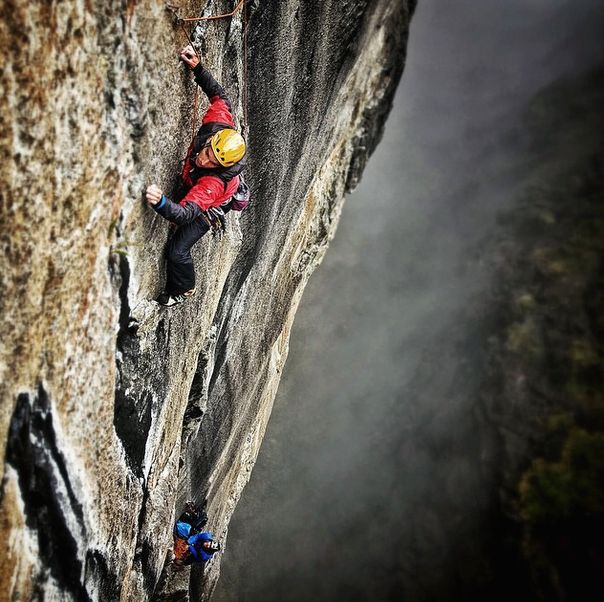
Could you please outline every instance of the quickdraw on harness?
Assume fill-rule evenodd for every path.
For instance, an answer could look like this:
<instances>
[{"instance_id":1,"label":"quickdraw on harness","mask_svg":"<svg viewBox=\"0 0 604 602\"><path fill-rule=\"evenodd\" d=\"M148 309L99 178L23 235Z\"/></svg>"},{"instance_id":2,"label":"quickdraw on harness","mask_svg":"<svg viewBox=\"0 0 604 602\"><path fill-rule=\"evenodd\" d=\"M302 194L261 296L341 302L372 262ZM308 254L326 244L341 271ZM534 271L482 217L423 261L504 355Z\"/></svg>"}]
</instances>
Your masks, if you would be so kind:
<instances>
[{"instance_id":1,"label":"quickdraw on harness","mask_svg":"<svg viewBox=\"0 0 604 602\"><path fill-rule=\"evenodd\" d=\"M225 215L225 211L231 210L238 211L243 211L249 204L251 194L248 186L243 179L243 176L240 176L240 182L237 190L233 196L219 207L214 207L202 212L202 217L212 231L213 236L221 238L224 233L226 225Z\"/></svg>"},{"instance_id":2,"label":"quickdraw on harness","mask_svg":"<svg viewBox=\"0 0 604 602\"><path fill-rule=\"evenodd\" d=\"M214 237L221 238L224 233L226 225L225 214L221 207L212 207L207 210L202 212L202 217L211 230Z\"/></svg>"}]
</instances>

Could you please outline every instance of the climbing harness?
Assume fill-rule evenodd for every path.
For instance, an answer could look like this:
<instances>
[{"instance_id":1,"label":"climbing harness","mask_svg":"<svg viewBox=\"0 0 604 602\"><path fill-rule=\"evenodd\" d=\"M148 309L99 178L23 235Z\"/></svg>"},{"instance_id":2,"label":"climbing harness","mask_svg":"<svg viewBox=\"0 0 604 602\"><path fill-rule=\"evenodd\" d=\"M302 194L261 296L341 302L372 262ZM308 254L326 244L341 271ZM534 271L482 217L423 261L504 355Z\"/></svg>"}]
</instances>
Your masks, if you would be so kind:
<instances>
[{"instance_id":1,"label":"climbing harness","mask_svg":"<svg viewBox=\"0 0 604 602\"><path fill-rule=\"evenodd\" d=\"M185 35L189 44L199 59L201 58L192 41L191 36L185 25L187 23L195 23L201 21L209 21L232 17L243 8L243 82L242 92L243 118L242 130L246 132L248 123L247 118L247 31L247 9L246 0L239 0L235 7L231 12L227 13L202 17L182 17L178 14L179 6L170 4L166 4L166 9L172 13ZM192 130L194 137L197 129L198 113L198 86L196 86L193 107Z\"/></svg>"},{"instance_id":2,"label":"climbing harness","mask_svg":"<svg viewBox=\"0 0 604 602\"><path fill-rule=\"evenodd\" d=\"M202 212L202 217L211 230L213 237L220 239L223 235L226 227L226 223L224 211L219 207L212 207Z\"/></svg>"}]
</instances>

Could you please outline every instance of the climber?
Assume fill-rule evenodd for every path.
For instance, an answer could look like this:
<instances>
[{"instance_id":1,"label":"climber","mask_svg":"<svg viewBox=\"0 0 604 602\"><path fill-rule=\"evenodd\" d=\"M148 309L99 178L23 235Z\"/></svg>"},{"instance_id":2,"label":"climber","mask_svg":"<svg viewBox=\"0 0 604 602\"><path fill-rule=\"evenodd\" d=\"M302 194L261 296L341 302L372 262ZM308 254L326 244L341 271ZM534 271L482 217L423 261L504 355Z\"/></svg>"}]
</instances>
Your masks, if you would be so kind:
<instances>
[{"instance_id":1,"label":"climber","mask_svg":"<svg viewBox=\"0 0 604 602\"><path fill-rule=\"evenodd\" d=\"M178 226L169 240L167 251L167 273L165 290L155 299L161 305L172 306L183 301L195 293L195 271L190 248L211 228L219 233L224 227L224 214L230 210L242 210L247 204L249 196L247 187L240 176L246 161L246 146L243 137L236 131L230 102L223 88L201 64L200 59L193 47L188 45L180 53L180 58L193 72L196 82L210 99L210 105L203 118L202 123L188 150L183 168L180 189L175 202L167 198L159 187L153 184L146 189L146 201L160 215Z\"/></svg>"},{"instance_id":2,"label":"climber","mask_svg":"<svg viewBox=\"0 0 604 602\"><path fill-rule=\"evenodd\" d=\"M198 508L191 502L187 502L184 511L179 518L174 528L174 555L173 564L177 569L193 563L203 563L211 559L215 553L221 550L220 543L214 539L212 533L201 531L207 522L207 515L204 509L206 502L202 508Z\"/></svg>"}]
</instances>

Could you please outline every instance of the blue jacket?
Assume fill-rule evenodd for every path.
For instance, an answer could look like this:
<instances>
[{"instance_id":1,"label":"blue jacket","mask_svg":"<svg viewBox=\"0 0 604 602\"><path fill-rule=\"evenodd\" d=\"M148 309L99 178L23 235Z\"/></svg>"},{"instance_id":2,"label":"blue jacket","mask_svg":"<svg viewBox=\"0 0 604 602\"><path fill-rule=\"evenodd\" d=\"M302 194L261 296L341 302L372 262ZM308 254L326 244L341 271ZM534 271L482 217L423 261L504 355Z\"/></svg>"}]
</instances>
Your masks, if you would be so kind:
<instances>
[{"instance_id":1,"label":"blue jacket","mask_svg":"<svg viewBox=\"0 0 604 602\"><path fill-rule=\"evenodd\" d=\"M190 553L196 562L205 562L209 560L213 557L214 552L208 552L201 547L204 541L209 541L213 539L213 534L209 532L203 532L192 535L190 535L191 529L191 525L181 521L177 521L174 531L176 536L186 539Z\"/></svg>"}]
</instances>

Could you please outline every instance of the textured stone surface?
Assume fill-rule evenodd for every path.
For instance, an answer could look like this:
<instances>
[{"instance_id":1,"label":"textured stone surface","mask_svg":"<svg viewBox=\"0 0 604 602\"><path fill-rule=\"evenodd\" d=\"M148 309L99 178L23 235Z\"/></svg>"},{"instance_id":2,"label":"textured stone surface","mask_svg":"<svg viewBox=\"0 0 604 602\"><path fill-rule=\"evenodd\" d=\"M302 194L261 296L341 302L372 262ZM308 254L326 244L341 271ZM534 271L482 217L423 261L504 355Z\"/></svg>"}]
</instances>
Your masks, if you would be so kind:
<instances>
[{"instance_id":1,"label":"textured stone surface","mask_svg":"<svg viewBox=\"0 0 604 602\"><path fill-rule=\"evenodd\" d=\"M322 256L335 229L345 191L355 184L378 138L403 66L408 22L414 3L358 0L303 3L273 0L249 1L248 98L250 161L247 173L256 197L245 215L230 215L227 234L220 242L207 237L195 248L199 293L188 304L167 311L148 301L161 289L168 225L141 202L145 185L154 181L170 192L190 138L193 82L175 57L186 40L161 1L76 1L53 3L10 0L3 4L0 37L3 53L1 127L1 264L0 449L3 469L0 512L4 547L0 560L3 595L8 599L139 600L188 595L188 574L166 575L158 588L175 515L186 498L209 499L210 528L226 542L227 524L256 458L288 348L289 330L305 283ZM229 91L243 119L242 18L205 23L193 33L208 66ZM193 571L194 600L211 590L218 575L218 562L211 562L204 582L198 569ZM181 15L224 12L233 2L182 2Z\"/></svg>"}]
</instances>

